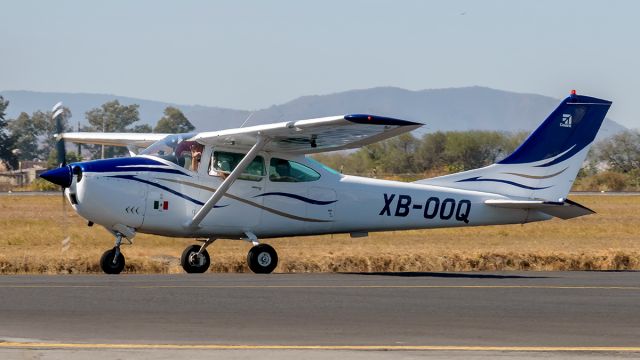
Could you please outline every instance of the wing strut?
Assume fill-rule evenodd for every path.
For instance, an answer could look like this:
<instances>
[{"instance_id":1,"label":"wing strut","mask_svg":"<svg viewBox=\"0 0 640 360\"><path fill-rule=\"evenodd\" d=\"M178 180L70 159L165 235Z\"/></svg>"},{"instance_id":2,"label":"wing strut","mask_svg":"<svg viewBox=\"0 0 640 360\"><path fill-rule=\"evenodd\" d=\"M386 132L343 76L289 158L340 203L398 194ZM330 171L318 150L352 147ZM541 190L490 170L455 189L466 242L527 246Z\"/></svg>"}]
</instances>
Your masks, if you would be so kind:
<instances>
[{"instance_id":1,"label":"wing strut","mask_svg":"<svg viewBox=\"0 0 640 360\"><path fill-rule=\"evenodd\" d=\"M229 188L247 167L255 158L258 152L261 151L270 140L271 139L260 134L258 134L256 143L251 148L240 162L222 183L210 198L206 202L190 221L185 224L185 227L189 228L194 227L198 227L201 222L217 203L226 193Z\"/></svg>"}]
</instances>

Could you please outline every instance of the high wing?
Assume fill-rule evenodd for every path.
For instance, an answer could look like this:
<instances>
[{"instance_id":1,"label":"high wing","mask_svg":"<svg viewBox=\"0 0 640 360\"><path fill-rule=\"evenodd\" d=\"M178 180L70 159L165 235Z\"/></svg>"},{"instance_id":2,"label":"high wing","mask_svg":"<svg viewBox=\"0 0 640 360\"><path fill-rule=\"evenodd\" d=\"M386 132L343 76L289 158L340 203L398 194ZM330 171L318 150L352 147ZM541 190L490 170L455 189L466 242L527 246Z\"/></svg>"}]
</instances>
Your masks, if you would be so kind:
<instances>
[{"instance_id":1,"label":"high wing","mask_svg":"<svg viewBox=\"0 0 640 360\"><path fill-rule=\"evenodd\" d=\"M222 146L231 146L246 150L256 144L259 135L269 138L269 142L264 146L264 150L271 151L303 154L307 154L354 148L377 142L416 129L424 124L380 116L360 114L353 114L270 124L208 132L199 133L190 139L204 144ZM72 132L61 134L61 138L68 142L104 145L146 147L171 134L140 133Z\"/></svg>"},{"instance_id":2,"label":"high wing","mask_svg":"<svg viewBox=\"0 0 640 360\"><path fill-rule=\"evenodd\" d=\"M144 148L165 137L170 134L144 133L114 133L92 132L71 132L61 134L60 137L66 141L77 143L92 144L116 146L132 146Z\"/></svg>"},{"instance_id":3,"label":"high wing","mask_svg":"<svg viewBox=\"0 0 640 360\"><path fill-rule=\"evenodd\" d=\"M190 139L204 144L222 146L232 146L244 149L249 149L256 143L259 136L267 137L270 141L264 146L264 150L269 151L303 154L315 153L354 148L377 142L415 129L423 125L419 123L379 116L360 114L354 114L278 123L210 132L202 132Z\"/></svg>"},{"instance_id":4,"label":"high wing","mask_svg":"<svg viewBox=\"0 0 640 360\"><path fill-rule=\"evenodd\" d=\"M183 225L188 228L193 228L197 227L249 164L261 150L280 152L304 154L355 148L376 142L420 127L423 124L378 116L356 114L279 123L212 132L205 132L196 135L190 139L205 144L217 146L232 146L248 150L243 158L211 196L191 219ZM247 237L251 239L251 233L246 233Z\"/></svg>"}]
</instances>

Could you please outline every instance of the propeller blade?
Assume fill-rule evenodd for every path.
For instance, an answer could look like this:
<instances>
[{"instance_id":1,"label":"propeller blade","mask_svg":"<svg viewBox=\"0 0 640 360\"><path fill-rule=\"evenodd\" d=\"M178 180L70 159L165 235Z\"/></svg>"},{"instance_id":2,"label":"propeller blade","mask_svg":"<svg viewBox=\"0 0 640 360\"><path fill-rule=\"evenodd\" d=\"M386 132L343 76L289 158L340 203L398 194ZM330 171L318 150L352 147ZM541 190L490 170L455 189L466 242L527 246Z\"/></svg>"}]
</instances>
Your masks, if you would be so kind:
<instances>
[{"instance_id":1,"label":"propeller blade","mask_svg":"<svg viewBox=\"0 0 640 360\"><path fill-rule=\"evenodd\" d=\"M61 242L61 252L64 253L70 248L71 243L71 239L68 232L68 223L66 207L65 189L71 185L73 175L70 167L66 165L66 152L64 140L61 136L65 129L64 130L63 124L64 110L62 102L58 102L52 109L52 118L55 122L56 132L59 139L56 144L58 168L50 170L40 175L41 178L61 186L62 202L62 222L60 223L63 229L63 235L66 235Z\"/></svg>"},{"instance_id":2,"label":"propeller blade","mask_svg":"<svg viewBox=\"0 0 640 360\"><path fill-rule=\"evenodd\" d=\"M64 188L62 188L62 222L59 224L62 226L62 230L64 238L61 242L61 252L63 253L70 249L71 242L71 238L69 234L68 218L66 205L65 192Z\"/></svg>"},{"instance_id":3,"label":"propeller blade","mask_svg":"<svg viewBox=\"0 0 640 360\"><path fill-rule=\"evenodd\" d=\"M66 166L66 152L64 139L61 136L65 129L64 129L62 121L64 116L64 110L60 101L59 103L54 106L54 111L52 116L55 121L56 127L56 131L59 137L59 139L56 144L57 158L57 162L60 168Z\"/></svg>"}]
</instances>

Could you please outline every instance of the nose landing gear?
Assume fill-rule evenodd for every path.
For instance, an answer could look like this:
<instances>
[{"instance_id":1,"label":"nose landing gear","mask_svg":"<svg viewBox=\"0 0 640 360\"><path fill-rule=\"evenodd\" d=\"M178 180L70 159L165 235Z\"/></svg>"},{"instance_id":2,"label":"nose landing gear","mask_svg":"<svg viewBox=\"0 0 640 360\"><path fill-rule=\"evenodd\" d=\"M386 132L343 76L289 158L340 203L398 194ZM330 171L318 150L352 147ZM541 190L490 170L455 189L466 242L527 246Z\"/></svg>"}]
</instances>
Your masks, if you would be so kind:
<instances>
[{"instance_id":1,"label":"nose landing gear","mask_svg":"<svg viewBox=\"0 0 640 360\"><path fill-rule=\"evenodd\" d=\"M125 266L125 259L124 255L120 252L120 245L121 245L123 236L119 233L116 233L116 239L114 248L108 250L104 252L100 260L100 266L104 273L109 274L118 274L122 272Z\"/></svg>"}]
</instances>

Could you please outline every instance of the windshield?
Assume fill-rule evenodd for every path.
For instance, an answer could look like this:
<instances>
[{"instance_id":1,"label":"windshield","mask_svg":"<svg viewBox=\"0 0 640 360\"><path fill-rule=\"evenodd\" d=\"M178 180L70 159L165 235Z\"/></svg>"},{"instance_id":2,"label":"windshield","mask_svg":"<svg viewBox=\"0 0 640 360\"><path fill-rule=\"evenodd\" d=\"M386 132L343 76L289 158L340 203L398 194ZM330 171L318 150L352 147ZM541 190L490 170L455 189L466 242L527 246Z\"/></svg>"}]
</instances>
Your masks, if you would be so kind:
<instances>
[{"instance_id":1,"label":"windshield","mask_svg":"<svg viewBox=\"0 0 640 360\"><path fill-rule=\"evenodd\" d=\"M339 175L341 175L341 173L334 169L330 167L311 157L306 157L307 160L312 163L321 167L327 171L334 174Z\"/></svg>"},{"instance_id":2,"label":"windshield","mask_svg":"<svg viewBox=\"0 0 640 360\"><path fill-rule=\"evenodd\" d=\"M142 151L139 155L146 155L155 156L177 164L181 166L185 166L186 161L185 157L191 157L191 147L197 143L195 141L186 141L196 135L193 133L186 133L184 134L176 134L170 135L154 143Z\"/></svg>"}]
</instances>

